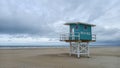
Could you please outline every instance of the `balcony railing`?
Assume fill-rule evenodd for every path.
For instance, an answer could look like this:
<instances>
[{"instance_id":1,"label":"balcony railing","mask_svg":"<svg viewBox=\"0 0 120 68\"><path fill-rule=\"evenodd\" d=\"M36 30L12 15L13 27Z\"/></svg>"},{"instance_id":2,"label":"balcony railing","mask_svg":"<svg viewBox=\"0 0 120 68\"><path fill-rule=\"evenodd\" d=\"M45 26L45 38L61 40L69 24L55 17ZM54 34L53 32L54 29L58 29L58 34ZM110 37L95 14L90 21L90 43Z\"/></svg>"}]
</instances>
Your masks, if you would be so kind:
<instances>
[{"instance_id":1,"label":"balcony railing","mask_svg":"<svg viewBox=\"0 0 120 68\"><path fill-rule=\"evenodd\" d=\"M96 35L94 34L92 34L92 40L95 41L96 41Z\"/></svg>"},{"instance_id":2,"label":"balcony railing","mask_svg":"<svg viewBox=\"0 0 120 68\"><path fill-rule=\"evenodd\" d=\"M65 34L60 34L60 39L61 41L68 40L80 40L80 36L79 33L74 34L70 33L63 33Z\"/></svg>"},{"instance_id":3,"label":"balcony railing","mask_svg":"<svg viewBox=\"0 0 120 68\"><path fill-rule=\"evenodd\" d=\"M71 40L81 40L80 37L80 33L73 33L75 34L69 33L64 33L60 34L60 41ZM94 34L92 34L92 40L90 41L96 41L96 35Z\"/></svg>"}]
</instances>

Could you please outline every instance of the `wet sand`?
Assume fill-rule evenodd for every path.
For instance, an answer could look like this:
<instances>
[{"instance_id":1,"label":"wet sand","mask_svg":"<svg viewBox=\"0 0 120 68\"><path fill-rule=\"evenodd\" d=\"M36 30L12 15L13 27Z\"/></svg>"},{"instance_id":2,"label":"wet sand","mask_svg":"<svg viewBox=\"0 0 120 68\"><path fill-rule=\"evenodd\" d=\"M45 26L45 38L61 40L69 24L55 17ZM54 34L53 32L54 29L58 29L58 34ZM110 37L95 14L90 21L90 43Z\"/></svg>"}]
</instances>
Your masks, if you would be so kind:
<instances>
[{"instance_id":1,"label":"wet sand","mask_svg":"<svg viewBox=\"0 0 120 68\"><path fill-rule=\"evenodd\" d=\"M75 55L71 56L69 56L69 49L67 48L35 48L19 49L0 49L0 68L120 68L120 47L101 47L97 48L90 48L90 54L91 52L90 56L91 56L90 58L82 57L78 59Z\"/></svg>"}]
</instances>

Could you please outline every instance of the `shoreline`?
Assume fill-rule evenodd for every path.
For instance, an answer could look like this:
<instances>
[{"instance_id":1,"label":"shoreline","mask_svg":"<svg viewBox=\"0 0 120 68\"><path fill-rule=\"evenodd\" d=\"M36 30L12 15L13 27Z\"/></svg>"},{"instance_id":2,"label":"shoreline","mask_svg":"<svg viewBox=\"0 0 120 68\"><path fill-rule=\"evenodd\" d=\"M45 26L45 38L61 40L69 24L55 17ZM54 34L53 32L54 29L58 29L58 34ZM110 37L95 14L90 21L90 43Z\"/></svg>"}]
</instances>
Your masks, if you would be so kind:
<instances>
[{"instance_id":1,"label":"shoreline","mask_svg":"<svg viewBox=\"0 0 120 68\"><path fill-rule=\"evenodd\" d=\"M69 48L69 46L0 46L0 49L33 49L46 48ZM112 45L113 46L106 46L102 45L100 46L90 46L90 48L109 48L114 47L112 48L116 47L120 47L120 46L116 46Z\"/></svg>"}]
</instances>

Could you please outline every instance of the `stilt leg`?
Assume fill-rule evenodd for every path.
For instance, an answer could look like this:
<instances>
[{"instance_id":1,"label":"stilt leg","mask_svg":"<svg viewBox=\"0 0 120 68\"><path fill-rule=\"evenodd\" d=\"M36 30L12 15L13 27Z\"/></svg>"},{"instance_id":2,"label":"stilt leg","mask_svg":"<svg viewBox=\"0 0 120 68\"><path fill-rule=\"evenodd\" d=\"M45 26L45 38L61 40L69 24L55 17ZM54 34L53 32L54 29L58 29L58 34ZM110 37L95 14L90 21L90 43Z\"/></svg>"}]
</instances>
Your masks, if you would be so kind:
<instances>
[{"instance_id":1,"label":"stilt leg","mask_svg":"<svg viewBox=\"0 0 120 68\"><path fill-rule=\"evenodd\" d=\"M77 52L77 56L79 59L80 55L80 48L79 50L80 43L78 42Z\"/></svg>"},{"instance_id":2,"label":"stilt leg","mask_svg":"<svg viewBox=\"0 0 120 68\"><path fill-rule=\"evenodd\" d=\"M89 50L89 44L88 46L89 42L87 42L87 47L88 55L88 59L90 57Z\"/></svg>"},{"instance_id":3,"label":"stilt leg","mask_svg":"<svg viewBox=\"0 0 120 68\"><path fill-rule=\"evenodd\" d=\"M72 52L72 43L70 41L70 51L69 55L71 56Z\"/></svg>"}]
</instances>

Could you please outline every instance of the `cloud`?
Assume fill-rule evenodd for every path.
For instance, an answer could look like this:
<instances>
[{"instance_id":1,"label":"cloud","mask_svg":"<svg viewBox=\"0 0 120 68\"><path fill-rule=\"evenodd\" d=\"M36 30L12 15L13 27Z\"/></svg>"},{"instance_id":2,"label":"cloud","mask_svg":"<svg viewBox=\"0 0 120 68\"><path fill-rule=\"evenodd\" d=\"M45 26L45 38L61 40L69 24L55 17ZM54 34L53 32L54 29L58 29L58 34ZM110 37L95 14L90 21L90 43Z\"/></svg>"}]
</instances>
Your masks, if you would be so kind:
<instances>
[{"instance_id":1,"label":"cloud","mask_svg":"<svg viewBox=\"0 0 120 68\"><path fill-rule=\"evenodd\" d=\"M3 34L26 34L35 35L39 35L43 36L44 35L48 35L49 32L52 32L52 30L48 25L42 24L37 24L34 22L33 24L26 22L21 22L18 20L13 20L15 21L11 20L13 21L9 20L0 20L1 25L0 26L0 33Z\"/></svg>"},{"instance_id":2,"label":"cloud","mask_svg":"<svg viewBox=\"0 0 120 68\"><path fill-rule=\"evenodd\" d=\"M120 9L120 1L118 0L75 0L77 1L71 0L31 0L9 0L0 0L0 34L7 34L12 36L13 37L21 37L19 38L26 37L23 35L27 35L33 37L45 37L50 38L54 37L54 38L59 36L59 33L68 31L68 27L67 27L63 25L65 22L74 21L78 21L92 23L97 25L95 29L92 31L95 32L97 35L97 40L100 41L104 42L111 41L117 41L120 39L119 34L120 36L120 26L119 21L120 13L119 15ZM110 37L111 36L113 37Z\"/></svg>"},{"instance_id":3,"label":"cloud","mask_svg":"<svg viewBox=\"0 0 120 68\"><path fill-rule=\"evenodd\" d=\"M97 37L97 41L102 42L110 42L117 41L119 43L118 41L120 41L120 35L119 37L120 33L120 29L116 28L106 27L96 26L98 27L94 29L94 33L96 33Z\"/></svg>"}]
</instances>

